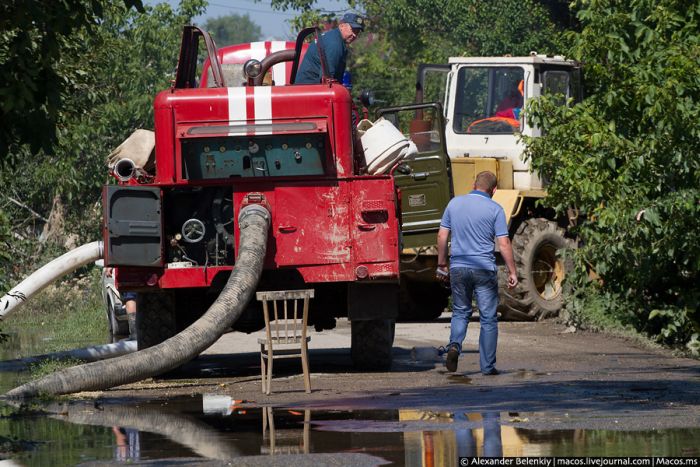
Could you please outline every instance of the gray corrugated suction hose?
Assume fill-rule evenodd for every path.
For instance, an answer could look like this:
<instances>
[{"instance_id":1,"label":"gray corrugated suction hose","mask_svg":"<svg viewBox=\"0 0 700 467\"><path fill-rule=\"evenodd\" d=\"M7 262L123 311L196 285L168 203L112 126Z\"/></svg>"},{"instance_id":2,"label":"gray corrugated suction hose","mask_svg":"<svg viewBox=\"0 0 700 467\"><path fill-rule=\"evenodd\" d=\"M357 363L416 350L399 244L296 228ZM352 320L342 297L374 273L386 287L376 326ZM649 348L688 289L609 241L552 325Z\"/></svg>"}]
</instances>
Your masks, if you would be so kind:
<instances>
[{"instance_id":1,"label":"gray corrugated suction hose","mask_svg":"<svg viewBox=\"0 0 700 467\"><path fill-rule=\"evenodd\" d=\"M65 369L18 387L6 393L6 397L14 398L31 397L42 394L57 395L92 390L101 390L138 381L170 370L192 359L214 343L239 317L254 294L262 271L270 222L269 211L260 205L247 205L241 211L239 217L240 240L236 264L226 285L217 299L201 318L180 333L155 346L127 355L106 361L94 362Z\"/></svg>"}]
</instances>

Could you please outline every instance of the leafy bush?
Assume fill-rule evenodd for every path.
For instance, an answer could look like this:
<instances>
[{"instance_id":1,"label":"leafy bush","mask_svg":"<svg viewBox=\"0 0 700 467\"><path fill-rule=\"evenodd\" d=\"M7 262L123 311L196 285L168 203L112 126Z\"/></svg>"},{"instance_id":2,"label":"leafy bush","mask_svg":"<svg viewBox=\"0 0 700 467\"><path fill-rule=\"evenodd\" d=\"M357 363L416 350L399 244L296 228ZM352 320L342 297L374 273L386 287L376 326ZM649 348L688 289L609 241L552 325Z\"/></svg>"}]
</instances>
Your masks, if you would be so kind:
<instances>
[{"instance_id":1,"label":"leafy bush","mask_svg":"<svg viewBox=\"0 0 700 467\"><path fill-rule=\"evenodd\" d=\"M58 47L57 58L50 64L52 71L66 81L55 93L52 110L57 124L56 137L49 146L38 151L27 141L10 145L11 154L0 166L0 183L4 187L0 196L0 285L4 292L24 275L71 246L99 238L101 186L109 180L104 157L137 128L153 129L153 100L157 92L168 88L176 67L182 26L204 10L205 0L183 0L177 12L165 3L145 7L143 14L127 7L131 0L103 0L90 3L101 6L99 16L90 9L80 11L91 18L92 24L73 28L51 47ZM0 46L0 63L5 63L3 73L15 76L31 76L24 60L15 60L7 54L25 52L10 50L4 53ZM60 10L46 9L44 15L61 15Z\"/></svg>"},{"instance_id":2,"label":"leafy bush","mask_svg":"<svg viewBox=\"0 0 700 467\"><path fill-rule=\"evenodd\" d=\"M586 216L577 231L584 244L576 253L579 269L579 285L583 285L586 268L591 268L601 277L600 292L631 307L635 314L637 327L670 344L689 343L700 325L700 169L700 80L696 71L700 66L700 4L675 0L636 0L627 4L609 1L579 3L582 33L573 35L572 57L583 62L588 96L581 104L563 108L544 97L528 108L529 120L543 129L543 138L526 138L527 155L549 183L547 201L561 212L573 205Z\"/></svg>"}]
</instances>

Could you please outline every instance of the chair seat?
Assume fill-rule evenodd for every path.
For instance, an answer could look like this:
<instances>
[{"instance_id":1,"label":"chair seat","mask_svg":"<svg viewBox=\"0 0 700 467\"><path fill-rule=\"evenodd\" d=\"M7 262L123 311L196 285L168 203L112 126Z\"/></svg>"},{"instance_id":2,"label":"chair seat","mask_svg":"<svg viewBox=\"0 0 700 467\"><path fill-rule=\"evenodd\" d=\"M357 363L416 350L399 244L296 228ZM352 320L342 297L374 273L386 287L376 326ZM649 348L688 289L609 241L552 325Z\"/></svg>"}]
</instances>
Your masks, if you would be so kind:
<instances>
[{"instance_id":1,"label":"chair seat","mask_svg":"<svg viewBox=\"0 0 700 467\"><path fill-rule=\"evenodd\" d=\"M297 344L301 343L303 339L302 336L289 336L285 337L285 336L276 337L272 336L271 341L274 345ZM258 344L267 344L268 342L267 338L258 338ZM310 336L306 336L305 341L309 342L311 338Z\"/></svg>"}]
</instances>

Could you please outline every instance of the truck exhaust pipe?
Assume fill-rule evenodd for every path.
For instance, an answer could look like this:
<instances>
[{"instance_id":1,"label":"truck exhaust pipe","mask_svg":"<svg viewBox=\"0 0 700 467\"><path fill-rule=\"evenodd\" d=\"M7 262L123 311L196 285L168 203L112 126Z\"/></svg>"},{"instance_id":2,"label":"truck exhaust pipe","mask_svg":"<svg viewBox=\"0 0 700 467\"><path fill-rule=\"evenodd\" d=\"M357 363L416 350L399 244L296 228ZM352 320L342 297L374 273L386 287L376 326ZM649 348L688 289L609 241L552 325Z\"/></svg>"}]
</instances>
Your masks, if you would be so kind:
<instances>
[{"instance_id":1,"label":"truck exhaust pipe","mask_svg":"<svg viewBox=\"0 0 700 467\"><path fill-rule=\"evenodd\" d=\"M93 362L65 369L17 387L4 395L9 398L30 398L41 394L54 395L67 394L81 391L100 390L131 383L169 371L194 358L211 345L238 319L253 296L262 273L270 222L270 213L263 205L251 204L242 208L238 217L240 240L235 266L222 292L204 315L180 333L156 345L137 352L105 361Z\"/></svg>"}]
</instances>

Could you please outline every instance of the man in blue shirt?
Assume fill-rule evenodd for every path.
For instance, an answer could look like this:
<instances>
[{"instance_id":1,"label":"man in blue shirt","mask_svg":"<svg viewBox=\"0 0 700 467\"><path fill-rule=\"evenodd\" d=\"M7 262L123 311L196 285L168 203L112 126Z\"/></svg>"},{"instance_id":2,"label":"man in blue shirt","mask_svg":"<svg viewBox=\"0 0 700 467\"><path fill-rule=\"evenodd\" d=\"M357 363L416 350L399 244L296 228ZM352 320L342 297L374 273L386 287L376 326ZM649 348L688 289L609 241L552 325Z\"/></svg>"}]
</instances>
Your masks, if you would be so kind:
<instances>
[{"instance_id":1,"label":"man in blue shirt","mask_svg":"<svg viewBox=\"0 0 700 467\"><path fill-rule=\"evenodd\" d=\"M351 44L364 29L364 19L355 13L346 13L341 20L338 27L321 35L318 39L321 43L325 59L326 74L337 81L341 81L346 67L347 45ZM321 82L321 63L316 42L310 44L298 71L295 84L317 84Z\"/></svg>"},{"instance_id":2,"label":"man in blue shirt","mask_svg":"<svg viewBox=\"0 0 700 467\"><path fill-rule=\"evenodd\" d=\"M450 280L452 295L452 313L450 339L445 367L451 372L456 371L459 356L472 312L472 299L475 294L479 310L481 328L479 340L480 368L483 375L495 375L499 373L495 366L498 331L497 323L498 289L497 270L494 253L495 239L497 239L500 251L509 271L508 288L516 287L518 280L504 212L501 206L491 199L497 185L496 175L485 170L476 176L473 192L452 199L445 210L438 235L438 277L444 280ZM451 234L451 252L448 271L448 238Z\"/></svg>"}]
</instances>

